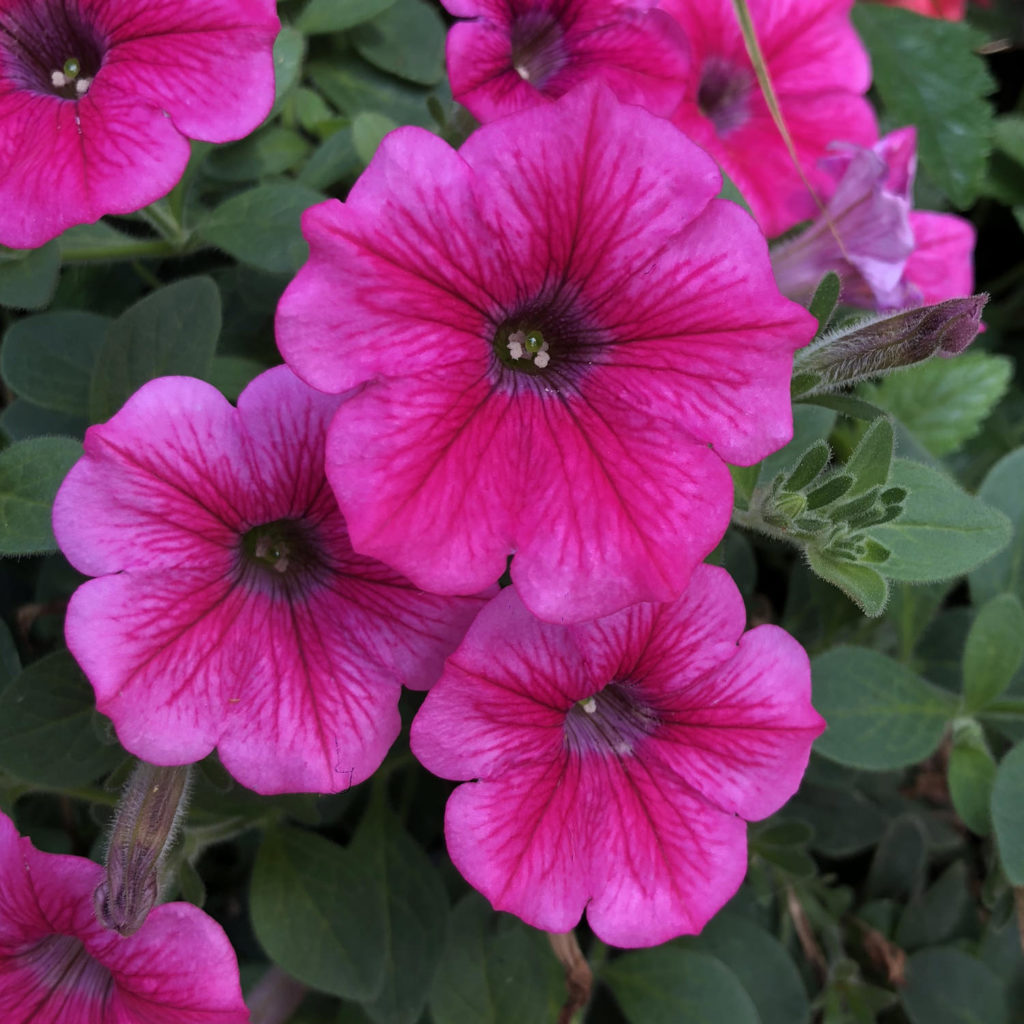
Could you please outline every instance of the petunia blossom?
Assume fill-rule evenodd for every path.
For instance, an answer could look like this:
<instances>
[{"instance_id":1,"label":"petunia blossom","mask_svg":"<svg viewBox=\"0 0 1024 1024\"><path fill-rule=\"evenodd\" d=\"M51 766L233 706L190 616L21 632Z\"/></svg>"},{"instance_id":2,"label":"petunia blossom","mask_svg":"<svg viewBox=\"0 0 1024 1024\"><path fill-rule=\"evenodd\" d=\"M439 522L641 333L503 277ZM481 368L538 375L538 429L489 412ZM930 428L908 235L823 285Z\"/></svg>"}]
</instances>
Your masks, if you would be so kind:
<instances>
[{"instance_id":1,"label":"petunia blossom","mask_svg":"<svg viewBox=\"0 0 1024 1024\"><path fill-rule=\"evenodd\" d=\"M453 95L483 122L561 96L575 85L590 80L604 82L624 101L637 103L657 114L669 115L681 98L686 65L685 42L673 20L647 0L443 0L449 12L468 21L459 21L450 29L447 44L447 61Z\"/></svg>"},{"instance_id":2,"label":"petunia blossom","mask_svg":"<svg viewBox=\"0 0 1024 1024\"><path fill-rule=\"evenodd\" d=\"M480 614L412 723L412 750L425 767L444 778L470 781L450 795L444 823L448 850L457 869L500 910L510 911L537 928L560 933L575 927L585 908L590 926L601 939L616 946L647 946L699 930L735 892L746 873L746 820L758 820L776 811L796 791L823 721L810 705L810 666L802 646L780 628L764 624L744 634L745 612L740 593L724 569L703 565L682 598L668 605L641 604L591 623L570 626L542 623L529 613L511 587L503 591Z\"/></svg>"},{"instance_id":3,"label":"petunia blossom","mask_svg":"<svg viewBox=\"0 0 1024 1024\"><path fill-rule=\"evenodd\" d=\"M598 617L642 600L672 600L683 590L691 571L722 537L732 511L732 486L726 463L753 464L791 436L791 353L814 333L807 311L780 297L771 277L764 239L745 211L716 197L721 179L712 160L666 121L615 99L604 87L589 87L481 127L457 153L431 133L406 127L389 135L343 205L334 199L308 210L302 222L312 255L282 297L277 320L278 345L296 372L322 391L350 393L339 409L328 438L327 470L357 549L394 566L420 586L439 593L472 593L498 580L514 552L511 575L526 605L543 618L566 621Z\"/></svg>"},{"instance_id":4,"label":"petunia blossom","mask_svg":"<svg viewBox=\"0 0 1024 1024\"><path fill-rule=\"evenodd\" d=\"M7 1024L246 1024L251 1019L241 996L237 958L221 927L198 908L188 903L169 903L155 908L139 932L127 939L102 927L95 917L92 892L104 874L101 866L82 857L50 854L36 850L29 839L20 837L10 819L0 812L0 1018Z\"/></svg>"},{"instance_id":5,"label":"petunia blossom","mask_svg":"<svg viewBox=\"0 0 1024 1024\"><path fill-rule=\"evenodd\" d=\"M974 226L956 215L911 210L916 161L916 131L912 125L892 132L870 148L842 145L819 163L828 176L821 192L826 203L821 214L805 229L772 249L772 260L777 282L782 292L799 301L808 300L823 275L830 269L840 275L844 303L872 309L891 310L967 296L973 289Z\"/></svg>"},{"instance_id":6,"label":"petunia blossom","mask_svg":"<svg viewBox=\"0 0 1024 1024\"><path fill-rule=\"evenodd\" d=\"M312 391L283 366L262 374L241 394L236 410L211 385L189 378L162 378L146 384L109 422L88 429L84 453L58 491L54 509L54 533L72 565L95 579L82 584L71 599L66 620L66 642L95 688L98 709L111 718L124 747L155 765L195 762L216 747L225 766L241 783L261 793L341 790L370 776L398 734L400 686L428 688L483 600L425 595L380 562L355 554L323 471L324 434L339 399Z\"/></svg>"},{"instance_id":7,"label":"petunia blossom","mask_svg":"<svg viewBox=\"0 0 1024 1024\"><path fill-rule=\"evenodd\" d=\"M92 222L109 213L121 214L137 210L166 194L179 180L190 156L189 138L221 143L246 136L264 119L274 101L273 43L280 27L273 0L176 0L172 3L148 3L141 0L0 0L0 244L17 248L37 247L72 225Z\"/></svg>"},{"instance_id":8,"label":"petunia blossom","mask_svg":"<svg viewBox=\"0 0 1024 1024\"><path fill-rule=\"evenodd\" d=\"M869 59L850 22L851 0L749 0L749 9L772 83L800 165L799 170L772 118L745 47L732 0L663 0L661 6L679 22L690 45L690 66L684 97L673 117L674 122L715 157L745 197L763 229L772 238L815 213L816 205L800 174L804 174L813 188L822 184L816 163L833 140L840 139L867 146L878 138L874 114L864 95L870 83Z\"/></svg>"}]
</instances>

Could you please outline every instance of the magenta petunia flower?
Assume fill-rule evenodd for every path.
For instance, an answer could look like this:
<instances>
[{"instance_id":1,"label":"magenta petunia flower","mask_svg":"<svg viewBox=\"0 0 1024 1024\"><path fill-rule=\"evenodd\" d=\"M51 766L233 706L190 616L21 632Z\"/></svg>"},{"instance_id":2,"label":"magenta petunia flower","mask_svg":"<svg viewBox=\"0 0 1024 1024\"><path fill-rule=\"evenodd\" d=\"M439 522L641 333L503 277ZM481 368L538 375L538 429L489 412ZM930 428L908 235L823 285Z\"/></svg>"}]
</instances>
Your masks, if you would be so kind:
<instances>
[{"instance_id":1,"label":"magenta petunia flower","mask_svg":"<svg viewBox=\"0 0 1024 1024\"><path fill-rule=\"evenodd\" d=\"M731 516L732 484L725 462L753 464L791 437L790 356L814 334L807 312L779 296L771 276L764 240L744 210L716 198L721 179L711 159L662 118L620 103L604 88L586 88L482 127L456 152L425 130L405 127L390 134L344 204L332 200L306 211L304 229L312 254L283 297L276 320L279 345L293 368L317 388L340 393L362 384L340 407L328 437L327 469L357 549L394 566L422 587L441 593L471 593L499 579L513 551L512 577L526 605L544 619L569 621L597 617L641 600L672 600L684 589L691 570L719 541Z\"/></svg>"},{"instance_id":2,"label":"magenta petunia flower","mask_svg":"<svg viewBox=\"0 0 1024 1024\"><path fill-rule=\"evenodd\" d=\"M216 143L239 139L253 130L267 115L274 98L272 46L279 28L274 0L176 0L164 4L135 0L0 0L0 244L23 249L39 246L72 225L94 221L106 214L133 212L166 194L178 182L190 155L188 137Z\"/></svg>"},{"instance_id":3,"label":"magenta petunia flower","mask_svg":"<svg viewBox=\"0 0 1024 1024\"><path fill-rule=\"evenodd\" d=\"M155 908L139 931L128 939L103 928L94 916L93 891L104 875L101 866L85 858L37 852L28 838L20 838L12 822L0 812L0 1018L7 1024L247 1024L250 1018L242 998L236 956L221 927L198 908L186 903L170 903Z\"/></svg>"},{"instance_id":4,"label":"magenta petunia flower","mask_svg":"<svg viewBox=\"0 0 1024 1024\"><path fill-rule=\"evenodd\" d=\"M743 635L745 612L738 590L724 569L700 566L682 599L667 605L639 605L592 623L570 626L541 623L508 587L481 612L412 723L411 749L427 768L446 779L477 780L458 787L449 799L444 826L448 848L456 868L496 906L550 932L574 928L585 908L590 926L602 940L618 946L653 945L699 929L736 891L747 869L745 823L772 814L796 791L823 721L810 705L810 668L802 647L779 627L761 626Z\"/></svg>"},{"instance_id":5,"label":"magenta petunia flower","mask_svg":"<svg viewBox=\"0 0 1024 1024\"><path fill-rule=\"evenodd\" d=\"M826 208L806 229L772 249L772 260L777 282L782 292L799 301L807 301L826 272L833 269L841 278L844 303L877 310L899 309L969 295L973 287L973 254L975 234L972 224L954 215L911 210L916 160L916 130L911 126L894 131L870 148L842 145L819 163L828 176L822 189Z\"/></svg>"},{"instance_id":6,"label":"magenta petunia flower","mask_svg":"<svg viewBox=\"0 0 1024 1024\"><path fill-rule=\"evenodd\" d=\"M684 98L673 116L674 122L715 157L746 198L766 233L773 237L812 215L817 209L770 114L747 54L732 0L663 0L661 6L678 21L690 43L690 67ZM749 8L779 104L805 175L814 187L822 182L815 163L837 137L868 146L878 137L874 115L863 95L871 82L868 57L849 20L850 0L750 0Z\"/></svg>"},{"instance_id":7,"label":"magenta petunia flower","mask_svg":"<svg viewBox=\"0 0 1024 1024\"><path fill-rule=\"evenodd\" d=\"M153 764L193 763L217 747L225 767L243 784L259 792L338 791L371 775L399 732L399 685L428 688L483 600L424 595L387 567L354 553L323 471L324 434L339 400L312 391L283 366L261 375L242 393L236 410L209 384L188 378L162 378L143 386L110 421L87 431L84 456L67 476L55 500L53 530L73 566L92 577L71 598L66 621L67 644L94 686L98 708L112 719L124 747Z\"/></svg>"},{"instance_id":8,"label":"magenta petunia flower","mask_svg":"<svg viewBox=\"0 0 1024 1024\"><path fill-rule=\"evenodd\" d=\"M450 13L472 21L458 22L450 29L447 45L447 60L453 95L482 122L557 98L581 82L592 80L605 83L624 101L636 103L659 115L669 115L680 100L686 68L685 41L675 23L649 0L632 3L627 0L442 0Z\"/></svg>"}]
</instances>

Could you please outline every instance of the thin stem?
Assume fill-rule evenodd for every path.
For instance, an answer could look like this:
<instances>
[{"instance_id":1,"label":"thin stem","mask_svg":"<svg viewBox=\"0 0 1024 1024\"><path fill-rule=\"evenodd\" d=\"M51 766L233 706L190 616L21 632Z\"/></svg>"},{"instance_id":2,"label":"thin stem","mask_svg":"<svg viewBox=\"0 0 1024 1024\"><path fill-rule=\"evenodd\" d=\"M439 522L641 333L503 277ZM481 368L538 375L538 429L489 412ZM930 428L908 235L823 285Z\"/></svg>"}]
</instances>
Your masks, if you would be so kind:
<instances>
[{"instance_id":1,"label":"thin stem","mask_svg":"<svg viewBox=\"0 0 1024 1024\"><path fill-rule=\"evenodd\" d=\"M582 952L574 931L566 933L547 933L550 944L565 973L567 996L558 1017L558 1024L570 1024L589 1002L593 984L593 972Z\"/></svg>"},{"instance_id":2,"label":"thin stem","mask_svg":"<svg viewBox=\"0 0 1024 1024\"><path fill-rule=\"evenodd\" d=\"M160 258L180 255L185 251L183 247L163 239L147 239L127 240L109 245L99 244L61 247L61 256L63 264L71 264L105 262L113 262L146 258Z\"/></svg>"},{"instance_id":3,"label":"thin stem","mask_svg":"<svg viewBox=\"0 0 1024 1024\"><path fill-rule=\"evenodd\" d=\"M174 243L180 250L187 237L180 223L163 202L157 202L139 211L140 216L160 235L168 241Z\"/></svg>"}]
</instances>

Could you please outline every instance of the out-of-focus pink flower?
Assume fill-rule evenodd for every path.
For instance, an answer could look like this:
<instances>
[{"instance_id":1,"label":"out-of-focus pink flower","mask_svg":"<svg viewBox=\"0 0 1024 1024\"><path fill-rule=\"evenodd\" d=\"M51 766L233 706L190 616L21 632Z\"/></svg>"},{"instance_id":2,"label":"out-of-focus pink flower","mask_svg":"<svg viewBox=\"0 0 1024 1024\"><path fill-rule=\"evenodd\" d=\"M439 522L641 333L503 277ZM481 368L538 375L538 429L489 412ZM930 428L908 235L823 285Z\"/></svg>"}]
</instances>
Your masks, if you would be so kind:
<instances>
[{"instance_id":1,"label":"out-of-focus pink flower","mask_svg":"<svg viewBox=\"0 0 1024 1024\"><path fill-rule=\"evenodd\" d=\"M842 281L842 299L846 304L881 310L905 308L969 295L973 287L973 253L975 234L971 223L955 215L911 211L916 159L916 130L911 126L890 133L872 147L840 146L819 164L829 178L821 190L826 207L807 229L772 249L772 262L779 288L790 297L806 303L826 271L835 271Z\"/></svg>"},{"instance_id":2,"label":"out-of-focus pink flower","mask_svg":"<svg viewBox=\"0 0 1024 1024\"><path fill-rule=\"evenodd\" d=\"M872 0L888 6L900 7L916 13L936 18L957 21L962 20L966 14L967 0ZM986 6L986 4L979 4L979 6Z\"/></svg>"},{"instance_id":3,"label":"out-of-focus pink flower","mask_svg":"<svg viewBox=\"0 0 1024 1024\"><path fill-rule=\"evenodd\" d=\"M140 930L128 939L102 927L94 915L92 893L104 875L101 866L81 857L48 854L35 849L28 838L20 838L12 822L0 812L0 1018L7 1024L247 1024L250 1018L242 998L236 956L221 927L195 906L183 902L156 907Z\"/></svg>"},{"instance_id":4,"label":"out-of-focus pink flower","mask_svg":"<svg viewBox=\"0 0 1024 1024\"><path fill-rule=\"evenodd\" d=\"M167 193L178 181L190 156L188 137L218 143L240 138L254 129L268 113L274 98L272 46L279 28L274 0L180 0L156 4L141 0L0 0L0 244L18 248L37 247L72 225L94 221L106 214L135 211Z\"/></svg>"},{"instance_id":5,"label":"out-of-focus pink flower","mask_svg":"<svg viewBox=\"0 0 1024 1024\"><path fill-rule=\"evenodd\" d=\"M603 81L624 101L637 103L657 114L668 115L679 102L686 67L684 41L675 23L648 0L632 3L627 0L443 0L450 13L473 21L455 23L448 36L447 59L453 95L483 122L560 96L577 84L589 80Z\"/></svg>"},{"instance_id":6,"label":"out-of-focus pink flower","mask_svg":"<svg viewBox=\"0 0 1024 1024\"><path fill-rule=\"evenodd\" d=\"M473 781L456 789L448 803L444 830L453 864L496 906L550 932L574 928L585 908L590 926L602 940L620 946L650 946L699 929L735 892L747 869L745 820L758 820L776 811L797 789L822 720L810 705L810 669L802 647L780 628L765 625L744 634L745 610L737 588L724 570L702 564L682 598L668 605L641 604L594 622L570 627L539 622L510 587L482 611L413 722L411 748L426 767L444 778Z\"/></svg>"},{"instance_id":7,"label":"out-of-focus pink flower","mask_svg":"<svg viewBox=\"0 0 1024 1024\"><path fill-rule=\"evenodd\" d=\"M661 6L678 21L690 43L690 67L683 100L673 116L673 121L715 158L744 195L768 236L777 235L812 215L816 209L763 98L745 47L732 0L662 0ZM815 164L835 138L869 146L878 136L873 110L863 96L870 83L869 59L849 20L851 0L749 0L750 12L782 112L805 175L814 187L822 181Z\"/></svg>"},{"instance_id":8,"label":"out-of-focus pink flower","mask_svg":"<svg viewBox=\"0 0 1024 1024\"><path fill-rule=\"evenodd\" d=\"M609 613L641 600L672 600L726 529L733 493L725 462L749 465L784 443L791 433L789 386L792 352L814 333L807 313L778 295L756 225L736 204L715 199L721 181L712 160L666 121L618 101L604 88L585 88L480 128L457 153L425 130L404 127L389 135L344 205L333 200L308 210L303 221L312 256L284 294L277 317L278 342L291 365L315 387L336 393L364 385L341 405L328 437L327 469L357 549L393 565L422 587L441 593L474 592L500 578L513 552L512 577L526 605L544 619L571 622Z\"/></svg>"},{"instance_id":9,"label":"out-of-focus pink flower","mask_svg":"<svg viewBox=\"0 0 1024 1024\"><path fill-rule=\"evenodd\" d=\"M483 599L440 597L422 593L387 567L354 553L323 470L324 434L339 399L314 392L283 366L259 376L240 396L237 411L210 385L188 378L163 378L144 385L110 421L87 431L84 456L67 476L55 500L53 530L72 565L93 577L72 596L66 620L67 643L95 688L98 708L113 720L123 746L154 765L196 762L216 746L226 768L243 784L261 793L341 790L366 778L376 769L399 731L398 701L401 684L425 689L439 676L444 657L456 646Z\"/></svg>"}]
</instances>

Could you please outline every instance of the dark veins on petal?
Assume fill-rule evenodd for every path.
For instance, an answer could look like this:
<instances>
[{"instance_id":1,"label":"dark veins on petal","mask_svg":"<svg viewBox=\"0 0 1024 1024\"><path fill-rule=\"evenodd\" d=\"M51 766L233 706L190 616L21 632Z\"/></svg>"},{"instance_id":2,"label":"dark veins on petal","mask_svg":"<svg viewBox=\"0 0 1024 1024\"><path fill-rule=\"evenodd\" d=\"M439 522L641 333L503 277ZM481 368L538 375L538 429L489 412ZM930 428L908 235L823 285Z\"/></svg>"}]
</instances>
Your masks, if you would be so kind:
<instances>
[{"instance_id":1,"label":"dark veins on petal","mask_svg":"<svg viewBox=\"0 0 1024 1024\"><path fill-rule=\"evenodd\" d=\"M7 81L19 88L72 100L80 98L102 66L108 43L102 32L85 18L76 4L67 0L21 0L0 8L0 81Z\"/></svg>"},{"instance_id":2,"label":"dark veins on petal","mask_svg":"<svg viewBox=\"0 0 1024 1024\"><path fill-rule=\"evenodd\" d=\"M600 691L574 704L567 713L564 725L564 741L569 751L579 755L592 754L620 757L631 756L642 739L656 731L660 723L657 714L643 699L638 687L628 682L611 682Z\"/></svg>"},{"instance_id":3,"label":"dark veins on petal","mask_svg":"<svg viewBox=\"0 0 1024 1024\"><path fill-rule=\"evenodd\" d=\"M289 600L301 599L309 594L310 590L328 584L333 570L324 553L324 546L314 525L303 519L280 519L252 527L242 535L239 542L237 567L238 581L243 586Z\"/></svg>"}]
</instances>

